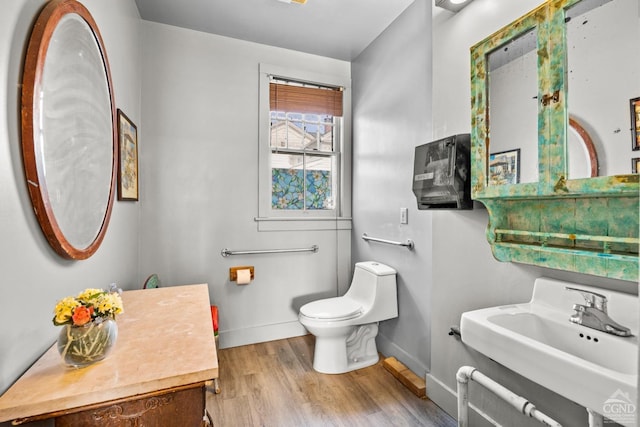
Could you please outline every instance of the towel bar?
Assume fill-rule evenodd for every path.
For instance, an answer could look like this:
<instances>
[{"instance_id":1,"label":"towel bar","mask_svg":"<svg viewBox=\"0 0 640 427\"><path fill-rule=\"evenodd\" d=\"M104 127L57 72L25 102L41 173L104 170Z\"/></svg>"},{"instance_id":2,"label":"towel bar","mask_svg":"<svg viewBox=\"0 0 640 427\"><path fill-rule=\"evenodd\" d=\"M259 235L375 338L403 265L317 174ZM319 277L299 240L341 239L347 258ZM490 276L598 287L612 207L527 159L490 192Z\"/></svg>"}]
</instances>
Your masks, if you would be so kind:
<instances>
[{"instance_id":1,"label":"towel bar","mask_svg":"<svg viewBox=\"0 0 640 427\"><path fill-rule=\"evenodd\" d=\"M362 239L366 241L371 241L388 244L407 247L410 251L414 249L414 243L411 239L407 239L407 241L405 242L399 242L378 238L368 236L365 232L364 234L363 232Z\"/></svg>"},{"instance_id":2,"label":"towel bar","mask_svg":"<svg viewBox=\"0 0 640 427\"><path fill-rule=\"evenodd\" d=\"M226 257L232 255L239 255L260 254L281 253L304 252L311 252L316 253L319 249L318 245L314 245L308 248L281 249L257 250L252 250L234 251L226 248L221 251L221 256Z\"/></svg>"}]
</instances>

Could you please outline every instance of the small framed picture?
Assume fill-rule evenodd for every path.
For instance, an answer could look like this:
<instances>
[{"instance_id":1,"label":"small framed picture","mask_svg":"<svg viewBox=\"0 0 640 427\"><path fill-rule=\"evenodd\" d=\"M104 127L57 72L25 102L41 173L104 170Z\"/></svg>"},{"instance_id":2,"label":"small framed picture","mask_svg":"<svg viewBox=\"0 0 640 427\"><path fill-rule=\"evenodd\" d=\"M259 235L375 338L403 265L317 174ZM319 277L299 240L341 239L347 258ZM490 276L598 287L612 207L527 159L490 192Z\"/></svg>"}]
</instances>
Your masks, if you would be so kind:
<instances>
[{"instance_id":1,"label":"small framed picture","mask_svg":"<svg viewBox=\"0 0 640 427\"><path fill-rule=\"evenodd\" d=\"M635 151L640 150L640 97L630 100L631 123L632 145L632 149Z\"/></svg>"},{"instance_id":2,"label":"small framed picture","mask_svg":"<svg viewBox=\"0 0 640 427\"><path fill-rule=\"evenodd\" d=\"M632 173L637 174L635 173L639 173L640 169L640 158L632 158Z\"/></svg>"},{"instance_id":3,"label":"small framed picture","mask_svg":"<svg viewBox=\"0 0 640 427\"><path fill-rule=\"evenodd\" d=\"M118 169L118 200L124 200L137 201L139 197L138 190L138 151L137 128L129 118L118 108L118 138L119 144Z\"/></svg>"},{"instance_id":4,"label":"small framed picture","mask_svg":"<svg viewBox=\"0 0 640 427\"><path fill-rule=\"evenodd\" d=\"M490 154L489 163L489 185L493 185L516 184L520 182L520 148L517 149Z\"/></svg>"}]
</instances>

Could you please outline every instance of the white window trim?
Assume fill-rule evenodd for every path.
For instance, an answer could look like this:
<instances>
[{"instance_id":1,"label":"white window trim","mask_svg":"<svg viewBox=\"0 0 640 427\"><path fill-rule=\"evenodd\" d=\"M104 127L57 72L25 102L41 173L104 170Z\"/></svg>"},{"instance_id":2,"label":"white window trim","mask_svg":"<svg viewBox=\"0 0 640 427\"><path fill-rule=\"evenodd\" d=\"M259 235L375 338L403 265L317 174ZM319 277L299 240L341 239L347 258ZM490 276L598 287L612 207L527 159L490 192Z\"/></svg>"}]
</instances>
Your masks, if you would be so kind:
<instances>
[{"instance_id":1,"label":"white window trim","mask_svg":"<svg viewBox=\"0 0 640 427\"><path fill-rule=\"evenodd\" d=\"M351 229L351 166L352 162L351 135L351 85L349 76L331 75L261 63L259 67L259 208L258 215L255 219L259 231L296 230ZM269 124L270 120L269 91L269 85L271 76L322 85L339 86L344 87L343 98L343 116L340 139L341 143L340 153L338 157L339 167L339 196L334 210L309 210L303 211L277 210L271 209L271 170L269 161L271 152L269 144Z\"/></svg>"}]
</instances>

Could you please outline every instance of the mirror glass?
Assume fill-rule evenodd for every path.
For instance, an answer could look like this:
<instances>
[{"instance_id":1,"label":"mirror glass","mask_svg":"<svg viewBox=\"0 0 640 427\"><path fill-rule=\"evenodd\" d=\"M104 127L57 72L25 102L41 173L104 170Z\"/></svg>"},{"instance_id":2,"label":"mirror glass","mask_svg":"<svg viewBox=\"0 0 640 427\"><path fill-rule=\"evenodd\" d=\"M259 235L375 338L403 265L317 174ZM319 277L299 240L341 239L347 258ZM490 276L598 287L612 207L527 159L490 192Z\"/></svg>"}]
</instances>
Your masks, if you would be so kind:
<instances>
[{"instance_id":1,"label":"mirror glass","mask_svg":"<svg viewBox=\"0 0 640 427\"><path fill-rule=\"evenodd\" d=\"M640 56L637 51L640 39L639 0L582 0L566 10L565 14L567 45L567 105L569 114L576 119L590 136L596 149L599 162L599 176L606 176L631 173L631 158L640 156L632 151L632 139L630 135L630 99L640 96ZM575 155L569 146L569 168ZM570 174L570 178L581 177ZM571 142L571 131L568 136Z\"/></svg>"},{"instance_id":2,"label":"mirror glass","mask_svg":"<svg viewBox=\"0 0 640 427\"><path fill-rule=\"evenodd\" d=\"M36 134L36 146L39 154L53 214L60 229L70 244L78 248L87 248L100 232L109 200L112 169L112 123L110 95L100 51L90 28L82 18L75 14L68 14L60 20L50 42L43 73L40 102L42 106L40 127Z\"/></svg>"},{"instance_id":3,"label":"mirror glass","mask_svg":"<svg viewBox=\"0 0 640 427\"><path fill-rule=\"evenodd\" d=\"M489 156L487 176L489 185L497 185L534 182L538 182L538 108L537 95L538 91L537 52L537 29L534 28L494 50L487 55L488 83L489 138L488 150Z\"/></svg>"},{"instance_id":4,"label":"mirror glass","mask_svg":"<svg viewBox=\"0 0 640 427\"><path fill-rule=\"evenodd\" d=\"M109 221L114 195L116 171L116 151L114 106L111 89L109 68L101 38L94 21L84 6L74 0L50 1L39 16L31 36L24 67L22 103L23 107L23 152L29 192L40 225L51 246L63 257L73 259L85 259L92 255L101 243Z\"/></svg>"}]
</instances>

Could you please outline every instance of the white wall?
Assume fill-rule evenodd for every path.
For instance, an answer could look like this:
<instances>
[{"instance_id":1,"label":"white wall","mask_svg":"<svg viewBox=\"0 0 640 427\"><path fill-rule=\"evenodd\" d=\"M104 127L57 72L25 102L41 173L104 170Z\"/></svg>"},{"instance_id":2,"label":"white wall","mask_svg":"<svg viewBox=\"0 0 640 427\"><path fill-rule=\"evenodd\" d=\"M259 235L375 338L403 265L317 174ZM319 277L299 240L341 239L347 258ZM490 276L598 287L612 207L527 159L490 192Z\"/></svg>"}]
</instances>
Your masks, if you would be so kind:
<instances>
[{"instance_id":1,"label":"white wall","mask_svg":"<svg viewBox=\"0 0 640 427\"><path fill-rule=\"evenodd\" d=\"M431 356L429 346L431 326L432 250L431 212L417 210L416 200L412 192L414 148L431 140L431 91L430 78L431 58L430 31L431 11L427 1L416 1L353 62L354 161L353 170L353 262L373 260L387 264L397 269L399 318L381 322L377 341L379 350L386 356L394 356L421 376L428 370ZM376 237L397 241L415 240L415 249L410 251L402 247L366 242L361 239L363 233ZM400 210L408 207L408 224L400 225Z\"/></svg>"},{"instance_id":2,"label":"white wall","mask_svg":"<svg viewBox=\"0 0 640 427\"><path fill-rule=\"evenodd\" d=\"M431 371L427 378L427 388L429 397L452 414L456 413L454 392L456 387L455 374L460 366L471 365L518 393L531 399L538 408L566 426L583 426L587 424L586 410L500 366L446 334L451 325L459 325L461 314L467 310L530 300L534 278L544 275L560 279L625 291L631 293L637 292L637 284L510 263L499 263L492 258L485 234L488 216L482 205L476 203L476 210L464 213L438 212L433 214L433 264ZM540 0L513 1L507 0L476 0L456 15L440 11L434 18L433 53L433 117L434 139L448 135L470 131L470 90L469 47L540 4ZM538 424L521 416L513 409L480 389L472 387L469 400L503 425L534 426ZM476 419L471 425L486 425Z\"/></svg>"},{"instance_id":3,"label":"white wall","mask_svg":"<svg viewBox=\"0 0 640 427\"><path fill-rule=\"evenodd\" d=\"M124 288L137 287L138 247L137 235L138 207L136 203L115 202L108 230L102 245L92 257L83 261L66 261L55 254L46 241L33 212L25 183L20 146L20 85L22 78L22 64L32 25L44 1L13 0L3 3L0 18L0 99L4 101L0 106L0 225L0 329L0 393L4 392L55 340L60 330L52 325L53 309L57 300L76 293L87 287L105 287L114 281ZM138 122L140 117L139 15L134 0L119 0L107 2L99 0L84 0L83 4L88 8L97 23L104 41L111 68L116 105L125 111L132 120Z\"/></svg>"},{"instance_id":4,"label":"white wall","mask_svg":"<svg viewBox=\"0 0 640 427\"><path fill-rule=\"evenodd\" d=\"M296 319L301 304L323 297L335 296L340 286L343 293L350 278L350 230L259 232L254 218L258 216L258 88L260 63L350 78L350 63L149 22L143 22L143 138L147 143L141 153L141 279L152 273L158 273L163 284L208 283L212 303L220 307L220 347L228 347L307 333ZM309 247L315 244L320 248L317 254L308 253L232 256L224 258L220 254L223 247L235 250ZM239 286L229 280L229 267L251 265L255 267L255 280L248 286Z\"/></svg>"}]
</instances>

